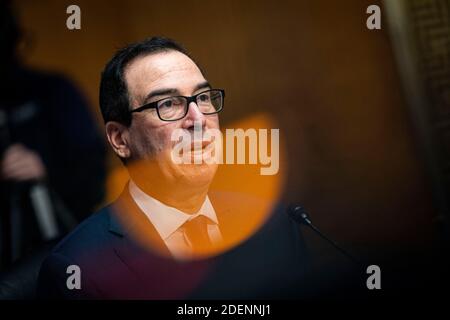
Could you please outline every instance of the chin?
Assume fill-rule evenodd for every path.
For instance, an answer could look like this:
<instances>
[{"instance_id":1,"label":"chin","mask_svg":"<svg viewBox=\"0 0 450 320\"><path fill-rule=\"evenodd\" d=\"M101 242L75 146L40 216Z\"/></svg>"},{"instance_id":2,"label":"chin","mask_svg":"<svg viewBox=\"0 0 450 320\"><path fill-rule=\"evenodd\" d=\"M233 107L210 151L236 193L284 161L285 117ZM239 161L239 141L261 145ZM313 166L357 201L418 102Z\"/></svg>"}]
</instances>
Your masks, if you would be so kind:
<instances>
[{"instance_id":1,"label":"chin","mask_svg":"<svg viewBox=\"0 0 450 320\"><path fill-rule=\"evenodd\" d=\"M175 177L178 182L184 183L188 185L203 185L210 184L214 177L217 170L218 164L208 164L202 163L204 164L190 164L176 165L175 173L176 171Z\"/></svg>"}]
</instances>

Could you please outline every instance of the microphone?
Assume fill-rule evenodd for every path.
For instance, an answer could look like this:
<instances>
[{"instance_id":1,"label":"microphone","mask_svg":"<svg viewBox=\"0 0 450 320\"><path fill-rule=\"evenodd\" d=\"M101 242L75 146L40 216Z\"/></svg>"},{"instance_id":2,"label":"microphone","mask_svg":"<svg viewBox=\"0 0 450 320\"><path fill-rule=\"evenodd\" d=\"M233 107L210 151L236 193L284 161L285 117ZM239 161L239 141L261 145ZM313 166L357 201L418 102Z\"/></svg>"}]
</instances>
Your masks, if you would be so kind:
<instances>
[{"instance_id":1,"label":"microphone","mask_svg":"<svg viewBox=\"0 0 450 320\"><path fill-rule=\"evenodd\" d=\"M312 222L305 208L300 205L296 204L291 204L288 208L288 214L292 220L299 224L308 226L310 228L323 239L325 240L354 263L359 266L363 268L363 264L360 261L350 254L334 241L329 238L322 233Z\"/></svg>"}]
</instances>

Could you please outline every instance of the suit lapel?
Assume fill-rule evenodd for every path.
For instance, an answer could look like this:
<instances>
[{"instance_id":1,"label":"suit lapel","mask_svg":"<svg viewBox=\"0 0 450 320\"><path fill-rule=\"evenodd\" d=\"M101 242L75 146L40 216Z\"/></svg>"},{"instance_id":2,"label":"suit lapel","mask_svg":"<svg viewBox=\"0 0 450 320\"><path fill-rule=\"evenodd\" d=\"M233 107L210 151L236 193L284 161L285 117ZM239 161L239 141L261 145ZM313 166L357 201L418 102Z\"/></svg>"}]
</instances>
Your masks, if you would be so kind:
<instances>
[{"instance_id":1,"label":"suit lapel","mask_svg":"<svg viewBox=\"0 0 450 320\"><path fill-rule=\"evenodd\" d=\"M155 299L168 299L185 297L207 277L212 261L204 260L183 262L175 260L157 231L147 217L134 202L126 187L122 194L112 207L109 224L109 232L113 234L115 239L113 246L114 253L130 272L128 276L123 275L125 279L117 280L121 283L118 289L121 296L136 298Z\"/></svg>"},{"instance_id":2,"label":"suit lapel","mask_svg":"<svg viewBox=\"0 0 450 320\"><path fill-rule=\"evenodd\" d=\"M112 206L109 225L109 231L118 236L141 245L141 246L148 245L155 250L163 254L170 254L169 250L153 225L145 214L137 205L132 198L128 190L128 183L127 185L119 198Z\"/></svg>"}]
</instances>

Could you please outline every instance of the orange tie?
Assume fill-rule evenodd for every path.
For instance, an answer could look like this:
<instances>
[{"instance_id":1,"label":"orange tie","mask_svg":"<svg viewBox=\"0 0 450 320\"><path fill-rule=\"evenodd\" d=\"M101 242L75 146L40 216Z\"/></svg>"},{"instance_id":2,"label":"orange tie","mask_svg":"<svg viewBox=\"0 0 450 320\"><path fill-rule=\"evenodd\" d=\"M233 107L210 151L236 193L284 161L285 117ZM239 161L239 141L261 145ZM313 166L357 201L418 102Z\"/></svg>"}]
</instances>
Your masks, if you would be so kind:
<instances>
[{"instance_id":1,"label":"orange tie","mask_svg":"<svg viewBox=\"0 0 450 320\"><path fill-rule=\"evenodd\" d=\"M183 227L184 227L184 231L191 244L192 249L194 253L202 252L211 245L207 229L208 222L210 221L208 218L202 215L200 215L195 218L191 220L186 222Z\"/></svg>"}]
</instances>

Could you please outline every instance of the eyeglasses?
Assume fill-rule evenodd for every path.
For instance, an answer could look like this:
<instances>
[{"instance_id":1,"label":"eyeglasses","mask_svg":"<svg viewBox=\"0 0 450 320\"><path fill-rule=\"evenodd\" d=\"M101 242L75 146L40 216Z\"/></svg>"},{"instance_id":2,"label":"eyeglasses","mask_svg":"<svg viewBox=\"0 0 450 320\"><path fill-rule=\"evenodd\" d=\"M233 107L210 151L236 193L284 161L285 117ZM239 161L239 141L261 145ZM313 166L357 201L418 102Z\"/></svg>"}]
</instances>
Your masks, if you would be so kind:
<instances>
[{"instance_id":1,"label":"eyeglasses","mask_svg":"<svg viewBox=\"0 0 450 320\"><path fill-rule=\"evenodd\" d=\"M147 109L156 109L159 118L164 121L176 121L182 119L187 115L190 103L194 101L203 115L210 115L218 113L223 109L225 93L224 89L211 89L189 97L185 96L175 96L152 102L130 111L130 113L140 112Z\"/></svg>"}]
</instances>

